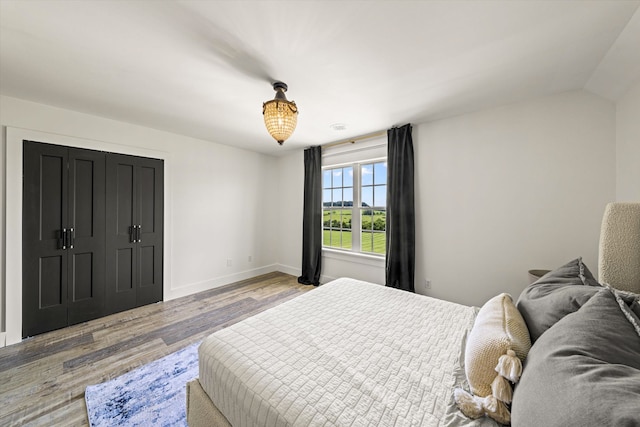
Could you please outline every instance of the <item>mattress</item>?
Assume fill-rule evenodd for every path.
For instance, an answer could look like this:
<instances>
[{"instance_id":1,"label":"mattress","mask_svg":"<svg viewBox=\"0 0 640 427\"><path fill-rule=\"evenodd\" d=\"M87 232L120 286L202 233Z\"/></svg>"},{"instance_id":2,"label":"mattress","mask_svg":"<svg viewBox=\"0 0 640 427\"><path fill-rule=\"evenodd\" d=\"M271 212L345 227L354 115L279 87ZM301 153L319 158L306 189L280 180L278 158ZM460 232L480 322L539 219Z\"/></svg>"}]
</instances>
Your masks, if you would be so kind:
<instances>
[{"instance_id":1,"label":"mattress","mask_svg":"<svg viewBox=\"0 0 640 427\"><path fill-rule=\"evenodd\" d=\"M470 422L456 409L452 394L454 387L467 387L462 363L466 336L473 324L478 309L343 277L276 307L213 334L205 339L199 349L200 383L214 404L233 426L401 426L494 425L486 419Z\"/></svg>"}]
</instances>

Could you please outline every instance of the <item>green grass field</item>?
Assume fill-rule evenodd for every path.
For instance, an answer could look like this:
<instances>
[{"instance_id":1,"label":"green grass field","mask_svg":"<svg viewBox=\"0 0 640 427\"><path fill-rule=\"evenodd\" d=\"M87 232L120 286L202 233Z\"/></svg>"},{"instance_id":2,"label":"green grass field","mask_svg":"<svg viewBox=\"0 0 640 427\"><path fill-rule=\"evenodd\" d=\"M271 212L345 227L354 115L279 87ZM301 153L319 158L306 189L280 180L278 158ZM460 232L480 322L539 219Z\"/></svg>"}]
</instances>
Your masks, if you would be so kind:
<instances>
[{"instance_id":1,"label":"green grass field","mask_svg":"<svg viewBox=\"0 0 640 427\"><path fill-rule=\"evenodd\" d=\"M377 233L363 233L361 239L362 250L366 252L371 252L379 254L385 254L386 250L386 234L383 232L379 232Z\"/></svg>"},{"instance_id":2,"label":"green grass field","mask_svg":"<svg viewBox=\"0 0 640 427\"><path fill-rule=\"evenodd\" d=\"M323 225L327 228L330 224L334 228L351 228L352 214L350 209L335 209L333 210L323 210ZM382 210L368 210L364 210L361 220L363 230L371 230L373 225L373 229L380 231L385 231L384 225L386 224L386 211Z\"/></svg>"},{"instance_id":3,"label":"green grass field","mask_svg":"<svg viewBox=\"0 0 640 427\"><path fill-rule=\"evenodd\" d=\"M348 231L328 230L323 230L323 245L337 248L350 249L352 248L352 232ZM370 252L380 254L385 254L386 234L382 232L370 233L372 232L364 232L361 236L362 252Z\"/></svg>"},{"instance_id":4,"label":"green grass field","mask_svg":"<svg viewBox=\"0 0 640 427\"><path fill-rule=\"evenodd\" d=\"M332 230L323 229L323 245L333 247L347 249L352 249L352 234L351 230L352 213L351 209L334 209L323 211L323 226L328 228L331 224ZM366 252L381 254L385 253L386 234L384 232L386 225L386 211L380 210L369 211L369 215L365 209L362 216L361 251ZM374 230L378 232L371 232Z\"/></svg>"}]
</instances>

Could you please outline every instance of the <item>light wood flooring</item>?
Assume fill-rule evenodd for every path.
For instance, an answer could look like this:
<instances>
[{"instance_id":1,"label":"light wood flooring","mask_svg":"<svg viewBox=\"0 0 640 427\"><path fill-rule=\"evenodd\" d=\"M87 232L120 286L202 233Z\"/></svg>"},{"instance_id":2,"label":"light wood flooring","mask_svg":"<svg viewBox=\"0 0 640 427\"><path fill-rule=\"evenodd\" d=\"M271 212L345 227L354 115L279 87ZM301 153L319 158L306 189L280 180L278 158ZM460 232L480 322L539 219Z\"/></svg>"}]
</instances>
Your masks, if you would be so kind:
<instances>
[{"instance_id":1,"label":"light wood flooring","mask_svg":"<svg viewBox=\"0 0 640 427\"><path fill-rule=\"evenodd\" d=\"M69 426L88 426L84 392L86 386L106 381L198 341L212 333L315 288L298 284L294 276L276 272L174 300L146 306L37 336L16 344L0 349L0 426L26 425Z\"/></svg>"}]
</instances>

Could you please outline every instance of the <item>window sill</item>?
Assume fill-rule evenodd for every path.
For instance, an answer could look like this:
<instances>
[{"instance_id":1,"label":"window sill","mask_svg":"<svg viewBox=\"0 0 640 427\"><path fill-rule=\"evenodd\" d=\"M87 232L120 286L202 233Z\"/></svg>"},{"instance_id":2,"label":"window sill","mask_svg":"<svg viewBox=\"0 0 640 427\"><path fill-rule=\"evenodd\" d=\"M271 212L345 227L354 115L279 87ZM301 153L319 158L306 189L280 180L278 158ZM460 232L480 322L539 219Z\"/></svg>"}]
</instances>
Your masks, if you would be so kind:
<instances>
[{"instance_id":1,"label":"window sill","mask_svg":"<svg viewBox=\"0 0 640 427\"><path fill-rule=\"evenodd\" d=\"M326 258L372 266L384 268L385 264L385 257L383 256L372 255L361 253L350 252L322 247L322 256Z\"/></svg>"}]
</instances>

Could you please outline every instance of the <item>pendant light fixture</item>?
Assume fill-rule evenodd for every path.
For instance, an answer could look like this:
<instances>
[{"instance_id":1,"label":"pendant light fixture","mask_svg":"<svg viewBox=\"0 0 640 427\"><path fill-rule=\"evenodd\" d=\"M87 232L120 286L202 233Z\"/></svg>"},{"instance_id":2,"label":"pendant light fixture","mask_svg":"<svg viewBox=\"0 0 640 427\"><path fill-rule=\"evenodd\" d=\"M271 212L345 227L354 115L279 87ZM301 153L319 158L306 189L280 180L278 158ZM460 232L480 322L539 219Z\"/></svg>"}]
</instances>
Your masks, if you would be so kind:
<instances>
[{"instance_id":1,"label":"pendant light fixture","mask_svg":"<svg viewBox=\"0 0 640 427\"><path fill-rule=\"evenodd\" d=\"M285 95L288 87L285 83L277 81L273 83L273 88L276 92L275 99L263 103L263 114L266 127L270 135L281 145L285 140L289 138L295 129L297 122L298 109L294 101L288 101Z\"/></svg>"}]
</instances>

